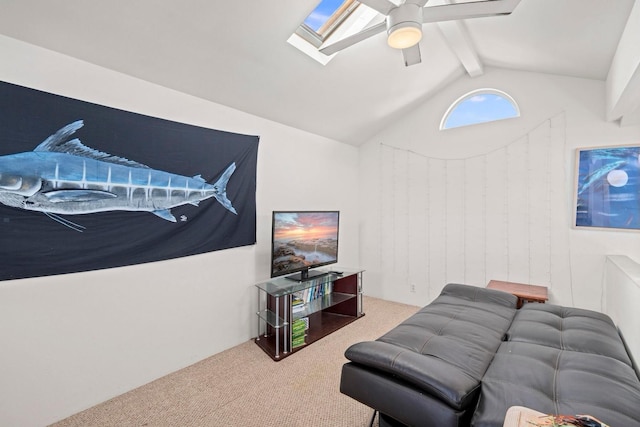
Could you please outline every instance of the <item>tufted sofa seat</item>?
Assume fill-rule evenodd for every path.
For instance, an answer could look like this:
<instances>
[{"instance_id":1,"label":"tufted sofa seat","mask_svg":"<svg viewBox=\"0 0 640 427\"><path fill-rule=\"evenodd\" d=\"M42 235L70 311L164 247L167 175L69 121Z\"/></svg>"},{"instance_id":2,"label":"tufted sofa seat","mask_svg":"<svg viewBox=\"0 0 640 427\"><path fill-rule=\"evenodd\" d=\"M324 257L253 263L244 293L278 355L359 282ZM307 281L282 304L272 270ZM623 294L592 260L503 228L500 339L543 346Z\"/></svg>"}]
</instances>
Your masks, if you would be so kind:
<instances>
[{"instance_id":1,"label":"tufted sofa seat","mask_svg":"<svg viewBox=\"0 0 640 427\"><path fill-rule=\"evenodd\" d=\"M511 342L523 342L542 345L563 350L597 354L613 358L631 366L632 362L613 322L607 315L594 311L548 304L528 304L517 312L507 333L506 339Z\"/></svg>"},{"instance_id":2,"label":"tufted sofa seat","mask_svg":"<svg viewBox=\"0 0 640 427\"><path fill-rule=\"evenodd\" d=\"M379 411L381 426L472 427L502 427L507 409L512 406L524 406L550 414L591 414L613 427L640 427L640 383L631 359L615 326L608 316L593 311L543 304L528 304L516 311L517 298L504 292L460 284L448 284L433 302L375 341L353 344L344 355L351 361L343 366L340 388L342 392Z\"/></svg>"},{"instance_id":3,"label":"tufted sofa seat","mask_svg":"<svg viewBox=\"0 0 640 427\"><path fill-rule=\"evenodd\" d=\"M477 427L502 426L504 414L511 405L526 406L541 412L553 414L591 414L611 426L640 426L640 385L630 358L614 324L608 316L592 311L545 304L528 304L518 311L507 334L508 342L502 343L482 380L482 391L472 424Z\"/></svg>"}]
</instances>

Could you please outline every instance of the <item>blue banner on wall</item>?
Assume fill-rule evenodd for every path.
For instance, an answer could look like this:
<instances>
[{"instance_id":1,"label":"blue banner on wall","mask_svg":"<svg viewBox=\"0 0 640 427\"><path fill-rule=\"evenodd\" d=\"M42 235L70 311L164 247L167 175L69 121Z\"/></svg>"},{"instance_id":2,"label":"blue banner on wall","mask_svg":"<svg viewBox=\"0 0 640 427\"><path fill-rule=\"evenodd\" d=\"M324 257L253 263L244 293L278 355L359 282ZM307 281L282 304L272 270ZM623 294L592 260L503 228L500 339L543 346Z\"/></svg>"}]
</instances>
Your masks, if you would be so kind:
<instances>
[{"instance_id":1,"label":"blue banner on wall","mask_svg":"<svg viewBox=\"0 0 640 427\"><path fill-rule=\"evenodd\" d=\"M236 134L179 123L98 105L6 83L0 83L0 280L42 276L100 269L164 260L252 244L256 243L256 207L255 202L258 137Z\"/></svg>"}]
</instances>

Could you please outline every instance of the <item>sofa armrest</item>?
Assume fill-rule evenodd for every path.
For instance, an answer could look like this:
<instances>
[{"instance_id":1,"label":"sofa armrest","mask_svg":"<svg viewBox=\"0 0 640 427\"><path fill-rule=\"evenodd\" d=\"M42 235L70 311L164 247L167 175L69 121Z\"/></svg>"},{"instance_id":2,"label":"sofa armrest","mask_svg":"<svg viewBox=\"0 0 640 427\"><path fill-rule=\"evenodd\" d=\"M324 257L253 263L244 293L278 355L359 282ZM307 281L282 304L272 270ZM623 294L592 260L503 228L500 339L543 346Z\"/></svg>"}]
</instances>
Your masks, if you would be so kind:
<instances>
[{"instance_id":1,"label":"sofa armrest","mask_svg":"<svg viewBox=\"0 0 640 427\"><path fill-rule=\"evenodd\" d=\"M475 403L481 383L458 368L437 357L422 354L391 344L379 341L370 341L354 344L346 350L345 356L353 362L380 370L393 375L418 387L427 393L441 400L457 410L462 410Z\"/></svg>"}]
</instances>

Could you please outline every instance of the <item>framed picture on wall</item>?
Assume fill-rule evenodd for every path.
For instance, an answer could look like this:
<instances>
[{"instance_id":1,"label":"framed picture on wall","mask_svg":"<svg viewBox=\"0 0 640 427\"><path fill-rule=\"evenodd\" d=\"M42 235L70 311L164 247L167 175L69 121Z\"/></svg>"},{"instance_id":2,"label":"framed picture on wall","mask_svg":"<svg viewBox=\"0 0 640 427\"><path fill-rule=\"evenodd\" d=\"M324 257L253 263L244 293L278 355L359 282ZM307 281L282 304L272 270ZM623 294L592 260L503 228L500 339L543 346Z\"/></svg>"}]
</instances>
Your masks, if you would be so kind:
<instances>
[{"instance_id":1,"label":"framed picture on wall","mask_svg":"<svg viewBox=\"0 0 640 427\"><path fill-rule=\"evenodd\" d=\"M575 227L584 227L613 229L640 230L640 188L639 184L640 170L640 145L627 145L578 149L576 155Z\"/></svg>"}]
</instances>

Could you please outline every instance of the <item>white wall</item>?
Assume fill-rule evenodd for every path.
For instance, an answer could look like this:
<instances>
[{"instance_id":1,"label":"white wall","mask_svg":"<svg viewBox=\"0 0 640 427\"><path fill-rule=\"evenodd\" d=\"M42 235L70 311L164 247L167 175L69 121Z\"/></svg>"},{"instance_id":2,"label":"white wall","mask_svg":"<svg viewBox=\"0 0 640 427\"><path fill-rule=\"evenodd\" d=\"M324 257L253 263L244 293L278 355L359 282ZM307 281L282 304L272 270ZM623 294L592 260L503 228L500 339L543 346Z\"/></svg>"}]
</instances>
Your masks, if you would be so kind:
<instances>
[{"instance_id":1,"label":"white wall","mask_svg":"<svg viewBox=\"0 0 640 427\"><path fill-rule=\"evenodd\" d=\"M221 130L259 135L257 206L257 245L151 264L61 276L0 282L0 425L43 426L251 338L256 332L254 282L268 276L270 212L275 209L341 209L341 265L366 267L365 292L370 295L417 304L427 304L447 282L457 281L483 285L490 278L545 284L550 287L552 302L602 310L604 255L614 253L640 258L638 233L571 229L575 147L640 143L640 127L621 128L605 121L605 82L487 68L481 78L461 78L363 146L357 149L0 36L0 80L130 111ZM468 91L487 86L509 92L520 104L522 118L440 132L437 124L452 101Z\"/></svg>"},{"instance_id":2,"label":"white wall","mask_svg":"<svg viewBox=\"0 0 640 427\"><path fill-rule=\"evenodd\" d=\"M622 118L623 123L628 121L638 125L640 114L640 100L637 95L640 88L640 53L637 48L637 41L640 37L640 2L635 1L611 64L606 82L607 91L606 96L606 114L608 119L617 119Z\"/></svg>"},{"instance_id":3,"label":"white wall","mask_svg":"<svg viewBox=\"0 0 640 427\"><path fill-rule=\"evenodd\" d=\"M425 304L435 297L447 282L460 282L483 286L492 279L538 284L550 287L550 302L602 310L602 281L606 254L614 253L640 257L640 235L636 232L572 229L575 148L580 147L640 143L640 127L622 127L605 121L605 82L599 81L487 68L484 75L476 78L463 77L411 112L368 142L361 150L361 194L363 217L361 237L361 265L368 270L367 292L375 296L408 303ZM521 109L521 118L443 131L438 130L440 120L450 104L464 94L479 88L493 88L505 91L514 97Z\"/></svg>"},{"instance_id":4,"label":"white wall","mask_svg":"<svg viewBox=\"0 0 640 427\"><path fill-rule=\"evenodd\" d=\"M269 276L270 212L277 209L336 209L341 211L340 261L344 265L358 266L358 224L357 179L358 151L353 147L293 129L8 38L0 35L0 80L138 113L221 130L260 136L257 182L257 245L150 264L75 274L0 282L0 425L38 426L48 424L247 340L256 334L257 326L255 315L257 299L254 283Z\"/></svg>"},{"instance_id":5,"label":"white wall","mask_svg":"<svg viewBox=\"0 0 640 427\"><path fill-rule=\"evenodd\" d=\"M637 308L637 303L640 299L640 264L629 257L624 255L613 255L607 257L605 272L605 302L603 311L609 315L618 326L625 340L626 344L634 359L636 370L640 375L640 336L638 332L640 328L640 312Z\"/></svg>"}]
</instances>

